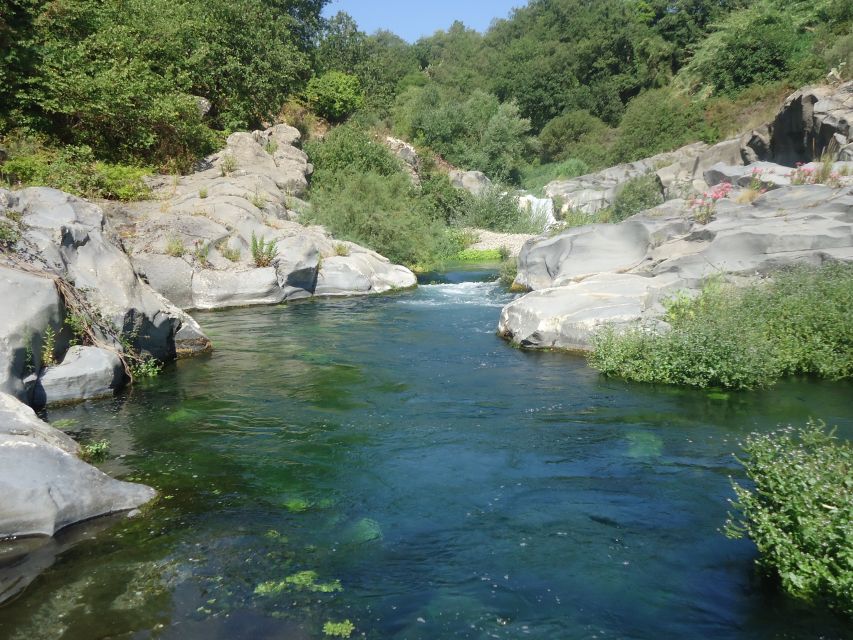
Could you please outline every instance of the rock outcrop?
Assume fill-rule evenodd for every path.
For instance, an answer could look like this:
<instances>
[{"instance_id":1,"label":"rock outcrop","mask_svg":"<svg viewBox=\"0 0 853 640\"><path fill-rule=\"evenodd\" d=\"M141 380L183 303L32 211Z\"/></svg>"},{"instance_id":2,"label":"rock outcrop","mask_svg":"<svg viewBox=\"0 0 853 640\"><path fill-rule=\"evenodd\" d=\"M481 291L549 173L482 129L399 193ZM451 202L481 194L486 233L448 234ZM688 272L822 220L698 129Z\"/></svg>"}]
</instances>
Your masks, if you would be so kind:
<instances>
[{"instance_id":1,"label":"rock outcrop","mask_svg":"<svg viewBox=\"0 0 853 640\"><path fill-rule=\"evenodd\" d=\"M0 393L0 496L0 538L41 535L50 536L63 527L98 516L136 508L152 499L157 494L149 487L115 480L79 459L79 447L72 439L39 420L31 409L8 394Z\"/></svg>"},{"instance_id":2,"label":"rock outcrop","mask_svg":"<svg viewBox=\"0 0 853 640\"><path fill-rule=\"evenodd\" d=\"M64 282L110 330L97 334L106 346L121 354L129 343L138 353L162 360L209 349L211 345L196 322L139 278L101 208L89 202L50 188L30 188L13 192L0 190L0 201L7 217L11 216L21 235L13 250L0 255L0 294L6 302L0 314L0 389L30 403L34 401L32 394L39 382L32 375L44 372L42 358L49 333L56 337L51 352L61 358L73 337L65 322L69 312L57 286ZM86 379L85 368L64 367L65 392L59 392L53 382L41 386L44 399L44 389L52 388L62 400L73 399L66 394L74 387L68 380L68 371L77 370ZM90 382L81 381L78 389L85 397L91 390Z\"/></svg>"},{"instance_id":3,"label":"rock outcrop","mask_svg":"<svg viewBox=\"0 0 853 640\"><path fill-rule=\"evenodd\" d=\"M770 190L750 203L736 203L737 192L716 202L713 219L705 224L698 221L688 201L674 200L614 225L593 225L569 230L551 238L541 237L528 241L520 252L517 285L534 290L503 308L498 329L502 336L524 346L589 350L594 332L603 324L623 325L639 321L654 322L662 313L661 299L680 290L697 290L710 278L722 274L745 278L768 273L785 266L803 264L818 265L830 260L853 261L853 178L840 188L817 185L786 186Z\"/></svg>"},{"instance_id":4,"label":"rock outcrop","mask_svg":"<svg viewBox=\"0 0 853 640\"><path fill-rule=\"evenodd\" d=\"M449 178L452 185L458 189L463 189L475 196L480 196L493 186L491 181L485 174L480 171L473 171L451 170L449 173Z\"/></svg>"},{"instance_id":5,"label":"rock outcrop","mask_svg":"<svg viewBox=\"0 0 853 640\"><path fill-rule=\"evenodd\" d=\"M765 160L788 166L821 159L826 155L832 160L853 161L853 82L848 82L836 87L811 87L802 89L790 95L774 121L747 134L744 143L747 161Z\"/></svg>"},{"instance_id":6,"label":"rock outcrop","mask_svg":"<svg viewBox=\"0 0 853 640\"><path fill-rule=\"evenodd\" d=\"M309 206L299 199L313 170L306 155L297 147L299 132L285 124L264 131L231 134L223 151L208 158L201 172L154 185L157 200L114 209L115 217L123 217L121 229L133 263L151 286L183 309L208 309L276 303L313 296L362 295L415 286L417 278L406 268L395 265L377 253L353 243L337 241L320 227L306 227L298 222L300 212ZM267 249L266 259L256 259L252 252L262 242Z\"/></svg>"}]
</instances>

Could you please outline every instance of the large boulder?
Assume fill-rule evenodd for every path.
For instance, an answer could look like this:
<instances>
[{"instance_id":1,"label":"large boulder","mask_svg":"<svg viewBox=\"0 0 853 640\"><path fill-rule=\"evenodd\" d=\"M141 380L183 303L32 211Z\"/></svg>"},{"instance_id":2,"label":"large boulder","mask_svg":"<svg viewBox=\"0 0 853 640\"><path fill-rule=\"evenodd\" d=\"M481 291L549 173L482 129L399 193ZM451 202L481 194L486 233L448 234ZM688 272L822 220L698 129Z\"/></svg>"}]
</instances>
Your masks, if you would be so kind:
<instances>
[{"instance_id":1,"label":"large boulder","mask_svg":"<svg viewBox=\"0 0 853 640\"><path fill-rule=\"evenodd\" d=\"M109 396L124 383L126 376L124 365L116 352L90 346L73 346L68 350L61 364L48 367L41 373L35 387L34 405L39 406Z\"/></svg>"},{"instance_id":2,"label":"large boulder","mask_svg":"<svg viewBox=\"0 0 853 640\"><path fill-rule=\"evenodd\" d=\"M231 134L224 150L208 158L199 172L169 181L152 182L158 200L125 205L113 214L126 220L123 228L126 246L139 273L155 290L185 309L209 309L275 303L318 295L361 295L415 284L413 273L354 243L339 242L321 227L301 225L298 220L303 204L294 197L302 191L312 170L306 154L295 146L299 132L283 124L259 132ZM261 241L270 251L269 267L256 268L265 262L252 253ZM176 332L176 345L188 331L182 328ZM372 256L349 260L337 260L358 254ZM407 148L398 145L401 154L407 155ZM320 275L325 262L326 274Z\"/></svg>"},{"instance_id":3,"label":"large boulder","mask_svg":"<svg viewBox=\"0 0 853 640\"><path fill-rule=\"evenodd\" d=\"M675 276L647 277L631 274L603 273L566 285L533 292L509 304L502 310L498 328L499 334L515 343L525 347L554 348L585 351L591 349L594 332L604 325L626 325L661 314L663 310L660 301L663 295L677 289L680 282Z\"/></svg>"},{"instance_id":4,"label":"large boulder","mask_svg":"<svg viewBox=\"0 0 853 640\"><path fill-rule=\"evenodd\" d=\"M108 225L100 208L88 202L54 189L44 188L29 188L8 195L13 210L22 214L22 222L26 230L24 236L43 270L63 277L83 294L89 304L119 332L131 338L137 350L165 361L176 356L175 335L181 328L183 314L139 278L126 254Z\"/></svg>"},{"instance_id":5,"label":"large boulder","mask_svg":"<svg viewBox=\"0 0 853 640\"><path fill-rule=\"evenodd\" d=\"M0 393L0 495L4 496L0 504L0 538L40 535L50 536L63 527L95 517L136 508L152 499L157 494L154 490L143 485L117 481L77 458L78 447L72 440L45 424L37 425L38 420L30 408L7 395Z\"/></svg>"},{"instance_id":6,"label":"large boulder","mask_svg":"<svg viewBox=\"0 0 853 640\"><path fill-rule=\"evenodd\" d=\"M492 182L485 174L480 171L470 171L452 170L449 174L449 178L453 186L459 189L463 189L475 196L479 196L492 187Z\"/></svg>"}]
</instances>

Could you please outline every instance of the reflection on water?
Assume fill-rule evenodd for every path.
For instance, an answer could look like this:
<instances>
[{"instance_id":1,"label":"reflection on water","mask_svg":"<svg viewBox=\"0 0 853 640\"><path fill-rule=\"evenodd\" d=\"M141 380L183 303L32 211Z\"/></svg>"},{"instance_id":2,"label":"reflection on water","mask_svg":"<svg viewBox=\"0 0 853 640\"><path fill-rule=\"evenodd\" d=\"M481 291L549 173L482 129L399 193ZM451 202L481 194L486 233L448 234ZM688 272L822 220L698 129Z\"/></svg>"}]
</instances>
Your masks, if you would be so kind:
<instances>
[{"instance_id":1,"label":"reflection on water","mask_svg":"<svg viewBox=\"0 0 853 640\"><path fill-rule=\"evenodd\" d=\"M320 638L325 621L351 620L367 638L788 638L843 637L843 626L826 613L801 611L753 576L751 543L727 540L719 532L731 494L728 476L741 473L731 456L744 434L817 415L851 433L850 385L793 381L766 392L718 394L628 384L601 378L574 355L519 352L493 335L499 307L512 298L488 278L446 273L416 291L382 297L317 301L198 315L218 349L206 358L178 363L155 382L119 398L50 412L85 439L110 438L115 457L103 465L109 473L155 485L163 497L144 513L70 547L16 599L0 609L0 638L200 638Z\"/></svg>"}]
</instances>

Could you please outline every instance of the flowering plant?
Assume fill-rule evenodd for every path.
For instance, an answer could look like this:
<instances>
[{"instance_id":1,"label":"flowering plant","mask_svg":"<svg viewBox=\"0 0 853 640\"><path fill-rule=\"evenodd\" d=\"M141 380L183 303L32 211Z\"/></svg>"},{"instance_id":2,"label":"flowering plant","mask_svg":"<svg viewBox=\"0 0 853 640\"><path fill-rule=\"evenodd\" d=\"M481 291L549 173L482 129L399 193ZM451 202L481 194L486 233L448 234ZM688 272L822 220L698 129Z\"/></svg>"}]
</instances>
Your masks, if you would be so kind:
<instances>
[{"instance_id":1,"label":"flowering plant","mask_svg":"<svg viewBox=\"0 0 853 640\"><path fill-rule=\"evenodd\" d=\"M690 206L696 220L702 224L706 224L713 219L716 203L723 198L727 198L733 188L732 184L727 182L723 182L716 185L709 190L702 193L690 201Z\"/></svg>"}]
</instances>

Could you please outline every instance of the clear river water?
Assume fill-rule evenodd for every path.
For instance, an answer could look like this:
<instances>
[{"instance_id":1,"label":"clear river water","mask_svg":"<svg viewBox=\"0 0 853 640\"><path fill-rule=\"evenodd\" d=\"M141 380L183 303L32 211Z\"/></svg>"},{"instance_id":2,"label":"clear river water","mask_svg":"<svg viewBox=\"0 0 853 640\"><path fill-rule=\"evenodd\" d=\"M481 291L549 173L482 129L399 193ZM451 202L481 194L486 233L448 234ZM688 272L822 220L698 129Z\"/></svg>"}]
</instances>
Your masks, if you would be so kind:
<instances>
[{"instance_id":1,"label":"clear river water","mask_svg":"<svg viewBox=\"0 0 853 640\"><path fill-rule=\"evenodd\" d=\"M352 621L355 636L376 639L510 638L553 639L805 639L849 637L843 621L785 600L753 571L755 549L749 541L730 541L721 532L732 495L730 480L743 474L733 455L745 434L818 417L853 436L853 385L791 380L766 391L727 394L648 386L601 378L580 356L517 350L494 335L500 307L512 298L485 270L434 275L441 283L387 296L313 301L197 315L217 348L211 355L171 366L158 378L116 398L50 411L45 417L85 441L109 439L113 449L101 467L112 475L153 485L162 497L136 518L116 517L68 529L27 556L34 582L0 608L0 639L154 639L206 640L322 638L325 622Z\"/></svg>"}]
</instances>

